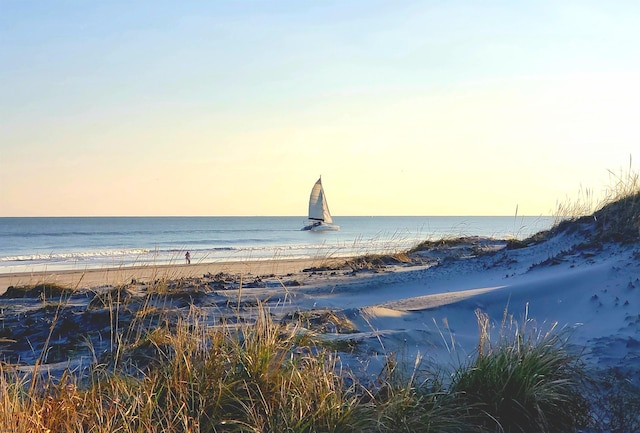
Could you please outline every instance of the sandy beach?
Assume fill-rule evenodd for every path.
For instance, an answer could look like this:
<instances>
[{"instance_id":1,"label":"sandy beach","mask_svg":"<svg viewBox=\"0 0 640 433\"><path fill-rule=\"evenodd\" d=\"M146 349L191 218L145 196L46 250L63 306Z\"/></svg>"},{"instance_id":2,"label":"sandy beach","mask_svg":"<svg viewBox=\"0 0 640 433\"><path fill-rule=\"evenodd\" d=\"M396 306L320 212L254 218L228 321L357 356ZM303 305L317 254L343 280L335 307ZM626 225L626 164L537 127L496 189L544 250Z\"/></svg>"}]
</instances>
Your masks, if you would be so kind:
<instances>
[{"instance_id":1,"label":"sandy beach","mask_svg":"<svg viewBox=\"0 0 640 433\"><path fill-rule=\"evenodd\" d=\"M17 286L34 285L44 283L55 284L66 287L81 289L88 289L105 285L115 286L128 283L133 280L147 282L159 279L171 280L176 279L197 277L207 274L217 274L221 272L237 275L267 275L271 274L282 275L293 273L298 273L307 268L330 265L340 261L339 259L271 259L267 260L255 260L203 263L142 266L112 267L97 269L29 272L0 274L0 294L4 293L9 286Z\"/></svg>"}]
</instances>

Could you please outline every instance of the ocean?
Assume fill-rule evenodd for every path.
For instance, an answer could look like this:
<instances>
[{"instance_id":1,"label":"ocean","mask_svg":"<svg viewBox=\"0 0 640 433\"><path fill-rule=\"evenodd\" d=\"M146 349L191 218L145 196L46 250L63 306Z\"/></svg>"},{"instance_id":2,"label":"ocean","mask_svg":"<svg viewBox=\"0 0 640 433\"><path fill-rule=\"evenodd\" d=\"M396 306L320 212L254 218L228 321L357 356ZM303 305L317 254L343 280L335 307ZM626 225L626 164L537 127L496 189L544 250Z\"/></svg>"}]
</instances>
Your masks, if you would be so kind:
<instances>
[{"instance_id":1,"label":"ocean","mask_svg":"<svg viewBox=\"0 0 640 433\"><path fill-rule=\"evenodd\" d=\"M142 265L184 263L186 250L190 252L192 263L278 259L341 257L373 253L387 253L405 250L425 240L456 236L484 236L522 239L551 226L554 221L553 217L501 216L497 217L443 216L376 216L372 217L356 216L334 217L334 222L342 227L340 231L328 232L301 231L306 217L272 217L4 217L0 218L0 273L71 270Z\"/></svg>"}]
</instances>

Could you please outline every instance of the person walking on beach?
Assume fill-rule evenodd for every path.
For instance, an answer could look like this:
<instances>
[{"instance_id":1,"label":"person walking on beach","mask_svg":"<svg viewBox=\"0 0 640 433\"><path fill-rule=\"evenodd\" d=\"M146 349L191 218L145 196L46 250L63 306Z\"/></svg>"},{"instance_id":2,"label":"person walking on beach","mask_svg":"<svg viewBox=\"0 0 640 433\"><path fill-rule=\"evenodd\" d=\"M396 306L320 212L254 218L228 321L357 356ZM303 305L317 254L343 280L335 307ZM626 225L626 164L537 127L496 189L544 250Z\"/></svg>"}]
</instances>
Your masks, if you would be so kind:
<instances>
[{"instance_id":1,"label":"person walking on beach","mask_svg":"<svg viewBox=\"0 0 640 433\"><path fill-rule=\"evenodd\" d=\"M185 255L186 264L190 264L190 253L188 250Z\"/></svg>"}]
</instances>

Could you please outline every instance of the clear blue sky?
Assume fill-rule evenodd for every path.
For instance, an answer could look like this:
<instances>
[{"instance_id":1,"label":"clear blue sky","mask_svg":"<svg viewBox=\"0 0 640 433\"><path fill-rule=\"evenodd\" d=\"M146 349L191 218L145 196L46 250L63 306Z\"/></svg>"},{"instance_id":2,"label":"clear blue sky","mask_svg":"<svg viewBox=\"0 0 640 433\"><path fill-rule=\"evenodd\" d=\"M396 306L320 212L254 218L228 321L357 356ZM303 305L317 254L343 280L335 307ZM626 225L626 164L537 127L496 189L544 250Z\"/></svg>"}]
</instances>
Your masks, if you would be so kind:
<instances>
[{"instance_id":1,"label":"clear blue sky","mask_svg":"<svg viewBox=\"0 0 640 433\"><path fill-rule=\"evenodd\" d=\"M321 174L333 215L513 215L517 206L521 215L551 214L558 203L589 188L598 195L609 182L609 171L628 166L630 155L640 160L640 3L628 1L180 1L0 1L0 216L81 215L305 215L309 190Z\"/></svg>"}]
</instances>

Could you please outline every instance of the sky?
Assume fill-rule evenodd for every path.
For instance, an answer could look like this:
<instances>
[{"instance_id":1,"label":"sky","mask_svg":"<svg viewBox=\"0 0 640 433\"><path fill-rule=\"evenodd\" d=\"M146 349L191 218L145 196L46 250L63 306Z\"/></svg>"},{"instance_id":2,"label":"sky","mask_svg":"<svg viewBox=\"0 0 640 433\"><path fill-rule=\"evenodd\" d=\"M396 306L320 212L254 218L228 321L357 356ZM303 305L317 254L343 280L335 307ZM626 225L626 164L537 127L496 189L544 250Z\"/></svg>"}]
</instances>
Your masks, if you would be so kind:
<instances>
[{"instance_id":1,"label":"sky","mask_svg":"<svg viewBox=\"0 0 640 433\"><path fill-rule=\"evenodd\" d=\"M610 185L614 174L640 160L640 1L397 1L363 0L75 1L0 0L0 216L306 215L310 189L321 174L332 215L552 215L558 206L587 191L598 197Z\"/></svg>"}]
</instances>

